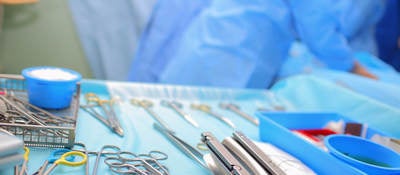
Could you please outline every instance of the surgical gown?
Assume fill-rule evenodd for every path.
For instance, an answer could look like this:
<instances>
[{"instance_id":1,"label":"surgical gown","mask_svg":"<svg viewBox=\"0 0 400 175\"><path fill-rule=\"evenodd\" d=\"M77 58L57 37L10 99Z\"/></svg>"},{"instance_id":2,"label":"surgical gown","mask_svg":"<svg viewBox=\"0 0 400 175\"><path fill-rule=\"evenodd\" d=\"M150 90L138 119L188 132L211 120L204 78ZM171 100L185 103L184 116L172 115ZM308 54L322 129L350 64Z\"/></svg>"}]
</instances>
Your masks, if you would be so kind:
<instances>
[{"instance_id":1,"label":"surgical gown","mask_svg":"<svg viewBox=\"0 0 400 175\"><path fill-rule=\"evenodd\" d=\"M252 1L242 0L223 0L213 1L209 4L200 3L198 7L180 8L171 8L171 3L165 3L161 0L143 37L129 73L129 80L134 81L192 85L249 88L266 88L273 82L287 56L290 45L296 38L304 42L317 57L329 68L347 71L353 66L353 49L375 52L373 41L369 37L370 30L379 18L383 5L382 1L369 0L347 1L328 1L310 0L306 2L293 0L256 0ZM184 4L189 1L179 1Z\"/></svg>"}]
</instances>

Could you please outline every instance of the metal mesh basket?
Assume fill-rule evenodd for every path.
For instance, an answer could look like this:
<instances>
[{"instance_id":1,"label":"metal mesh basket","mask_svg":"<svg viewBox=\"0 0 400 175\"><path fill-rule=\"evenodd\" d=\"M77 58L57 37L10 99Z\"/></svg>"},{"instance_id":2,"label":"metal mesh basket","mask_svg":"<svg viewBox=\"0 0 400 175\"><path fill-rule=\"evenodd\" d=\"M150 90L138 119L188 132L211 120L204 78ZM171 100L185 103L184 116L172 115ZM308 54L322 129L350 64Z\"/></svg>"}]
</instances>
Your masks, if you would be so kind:
<instances>
[{"instance_id":1,"label":"metal mesh basket","mask_svg":"<svg viewBox=\"0 0 400 175\"><path fill-rule=\"evenodd\" d=\"M44 110L28 103L27 95L24 78L20 75L0 74L0 92L3 92L0 96L0 127L21 138L27 146L48 147L72 147L74 143L75 137L76 121L79 108L80 85L78 82L74 97L69 107L64 109L56 110Z\"/></svg>"}]
</instances>

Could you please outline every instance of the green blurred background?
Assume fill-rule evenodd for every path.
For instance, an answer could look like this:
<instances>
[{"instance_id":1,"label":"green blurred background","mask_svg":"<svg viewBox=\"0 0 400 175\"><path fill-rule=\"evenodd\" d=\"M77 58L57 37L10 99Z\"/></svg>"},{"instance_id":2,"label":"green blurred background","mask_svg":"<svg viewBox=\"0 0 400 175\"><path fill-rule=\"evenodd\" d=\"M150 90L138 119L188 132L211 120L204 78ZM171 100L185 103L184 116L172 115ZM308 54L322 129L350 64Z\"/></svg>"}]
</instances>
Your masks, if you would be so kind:
<instances>
[{"instance_id":1,"label":"green blurred background","mask_svg":"<svg viewBox=\"0 0 400 175\"><path fill-rule=\"evenodd\" d=\"M38 3L22 5L3 5L3 25L0 34L0 73L15 74L19 74L23 68L35 66L53 66L69 68L81 73L84 78L92 78L91 71L87 62L73 23L69 9L67 0L40 0Z\"/></svg>"}]
</instances>

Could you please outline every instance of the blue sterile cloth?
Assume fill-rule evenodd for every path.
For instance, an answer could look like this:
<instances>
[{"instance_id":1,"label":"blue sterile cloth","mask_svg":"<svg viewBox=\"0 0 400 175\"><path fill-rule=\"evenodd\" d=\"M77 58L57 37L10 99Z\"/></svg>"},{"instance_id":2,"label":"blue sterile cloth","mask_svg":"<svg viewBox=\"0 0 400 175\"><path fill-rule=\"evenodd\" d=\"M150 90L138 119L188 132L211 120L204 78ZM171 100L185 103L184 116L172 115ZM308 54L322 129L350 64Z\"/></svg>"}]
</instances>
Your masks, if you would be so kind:
<instances>
[{"instance_id":1,"label":"blue sterile cloth","mask_svg":"<svg viewBox=\"0 0 400 175\"><path fill-rule=\"evenodd\" d=\"M293 106L295 106L298 111L319 112L336 112L348 117L356 121L366 123L372 127L387 134L388 135L400 138L400 131L398 128L398 124L400 121L400 110L391 106L375 100L374 99L355 92L347 87L339 86L335 83L312 75L300 75L285 79L277 83L272 87L272 91L282 98L284 98L291 102Z\"/></svg>"},{"instance_id":2,"label":"blue sterile cloth","mask_svg":"<svg viewBox=\"0 0 400 175\"><path fill-rule=\"evenodd\" d=\"M328 80L339 85L349 88L355 92L372 98L386 104L399 108L400 106L400 96L398 93L400 90L400 74L392 67L373 55L363 52L354 53L354 57L371 72L377 76L380 80L374 80L346 72L337 71L328 69L319 61L316 58L303 43L296 42L292 44L289 57L281 69L278 77L281 79L300 74L311 74L317 77Z\"/></svg>"}]
</instances>

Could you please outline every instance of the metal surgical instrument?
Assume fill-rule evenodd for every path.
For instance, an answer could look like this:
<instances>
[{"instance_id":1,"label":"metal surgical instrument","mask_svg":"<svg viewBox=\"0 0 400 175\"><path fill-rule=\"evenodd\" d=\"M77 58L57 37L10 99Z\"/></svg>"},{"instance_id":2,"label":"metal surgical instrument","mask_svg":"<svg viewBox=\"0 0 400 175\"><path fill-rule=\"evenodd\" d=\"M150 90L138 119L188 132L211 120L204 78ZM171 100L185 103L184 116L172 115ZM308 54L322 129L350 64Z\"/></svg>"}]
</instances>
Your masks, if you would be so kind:
<instances>
[{"instance_id":1,"label":"metal surgical instrument","mask_svg":"<svg viewBox=\"0 0 400 175\"><path fill-rule=\"evenodd\" d=\"M81 105L81 108L99 120L104 124L107 126L120 136L124 136L123 130L117 117L114 111L113 106L113 100L104 100L99 98L96 94L92 93L88 93L84 95L87 102L87 105ZM100 106L107 118L106 118L97 112L94 108L94 107L98 107L96 106Z\"/></svg>"},{"instance_id":2,"label":"metal surgical instrument","mask_svg":"<svg viewBox=\"0 0 400 175\"><path fill-rule=\"evenodd\" d=\"M0 95L1 100L3 101L14 108L17 111L27 117L34 122L42 126L46 126L46 124L42 122L32 115L28 114L25 110L21 109L21 108L10 101L5 97L2 95Z\"/></svg>"},{"instance_id":3,"label":"metal surgical instrument","mask_svg":"<svg viewBox=\"0 0 400 175\"><path fill-rule=\"evenodd\" d=\"M220 103L219 106L223 109L229 110L235 113L240 116L249 121L255 125L257 126L259 125L259 121L255 118L240 110L240 107L234 104L230 103Z\"/></svg>"},{"instance_id":4,"label":"metal surgical instrument","mask_svg":"<svg viewBox=\"0 0 400 175\"><path fill-rule=\"evenodd\" d=\"M188 114L183 111L182 110L182 104L176 101L171 101L163 100L159 103L161 103L161 105L168 107L172 109L178 114L182 117L188 122L192 125L197 128L199 128L199 124Z\"/></svg>"},{"instance_id":5,"label":"metal surgical instrument","mask_svg":"<svg viewBox=\"0 0 400 175\"><path fill-rule=\"evenodd\" d=\"M236 142L240 144L240 146L246 150L260 165L272 175L285 175L286 173L280 168L271 160L269 156L268 156L258 147L248 138L242 133L238 131L237 131L233 133L233 137L232 137Z\"/></svg>"},{"instance_id":6,"label":"metal surgical instrument","mask_svg":"<svg viewBox=\"0 0 400 175\"><path fill-rule=\"evenodd\" d=\"M24 160L25 161L23 163L20 171L19 172L19 167L18 164L15 168L15 175L22 175L27 174L27 165L29 158L30 149L29 148L25 146L24 148L24 152L25 151L23 156Z\"/></svg>"},{"instance_id":7,"label":"metal surgical instrument","mask_svg":"<svg viewBox=\"0 0 400 175\"><path fill-rule=\"evenodd\" d=\"M192 109L196 109L197 110L202 111L214 117L223 122L232 128L235 129L236 127L232 121L225 117L212 111L210 106L203 104L192 104L191 107Z\"/></svg>"},{"instance_id":8,"label":"metal surgical instrument","mask_svg":"<svg viewBox=\"0 0 400 175\"><path fill-rule=\"evenodd\" d=\"M201 153L196 149L184 141L182 140L173 133L166 129L155 123L153 125L154 128L165 136L171 142L189 157L194 160L198 162L200 165L206 169L207 169L207 166L204 162L202 153Z\"/></svg>"},{"instance_id":9,"label":"metal surgical instrument","mask_svg":"<svg viewBox=\"0 0 400 175\"><path fill-rule=\"evenodd\" d=\"M72 150L74 151L78 151L82 152L88 157L89 157L89 153L87 149L86 150L86 146L82 143L81 143L77 142L79 143L74 143L74 147L75 146L81 147L81 150ZM85 174L88 175L89 175L89 159L87 159L85 167Z\"/></svg>"},{"instance_id":10,"label":"metal surgical instrument","mask_svg":"<svg viewBox=\"0 0 400 175\"><path fill-rule=\"evenodd\" d=\"M152 110L153 103L152 102L147 100L131 99L131 104L137 106L141 107L157 121L163 127L172 132L175 132L170 128L169 128L167 124Z\"/></svg>"},{"instance_id":11,"label":"metal surgical instrument","mask_svg":"<svg viewBox=\"0 0 400 175\"><path fill-rule=\"evenodd\" d=\"M112 145L104 145L100 150L97 155L96 160L94 166L92 175L97 175L97 172L99 163L101 156L102 155L104 150L109 149L110 149L114 151L114 154L119 154L120 150L120 148L116 146Z\"/></svg>"},{"instance_id":12,"label":"metal surgical instrument","mask_svg":"<svg viewBox=\"0 0 400 175\"><path fill-rule=\"evenodd\" d=\"M141 154L137 155L131 152L126 151L122 151L117 154L117 157L110 157L106 158L104 162L109 166L111 170L117 173L134 173L147 174L146 170L147 172L151 174L160 175L167 175L169 174L167 170L161 165L156 161L160 160L164 160L168 158L166 154L159 151L152 151L148 154ZM126 169L128 170L123 170Z\"/></svg>"},{"instance_id":13,"label":"metal surgical instrument","mask_svg":"<svg viewBox=\"0 0 400 175\"><path fill-rule=\"evenodd\" d=\"M202 140L207 146L211 152L211 154L215 159L216 157L216 162L218 165L222 165L225 170L227 171L226 174L241 175L250 175L251 173L247 171L245 167L224 147L210 132L205 132L203 133L202 134Z\"/></svg>"}]
</instances>

